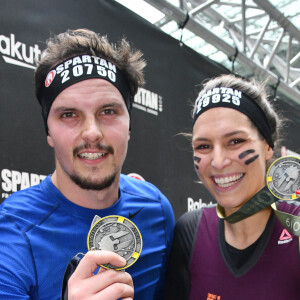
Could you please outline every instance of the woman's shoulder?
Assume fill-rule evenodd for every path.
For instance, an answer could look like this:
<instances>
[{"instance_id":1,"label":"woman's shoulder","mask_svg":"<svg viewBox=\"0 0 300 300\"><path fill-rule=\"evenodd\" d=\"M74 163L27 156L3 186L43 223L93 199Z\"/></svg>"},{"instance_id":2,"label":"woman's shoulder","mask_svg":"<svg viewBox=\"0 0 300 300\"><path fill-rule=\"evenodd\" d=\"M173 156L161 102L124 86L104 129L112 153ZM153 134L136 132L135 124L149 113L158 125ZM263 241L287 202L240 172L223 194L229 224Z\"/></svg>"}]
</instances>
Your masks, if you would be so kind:
<instances>
[{"instance_id":1,"label":"woman's shoulder","mask_svg":"<svg viewBox=\"0 0 300 300\"><path fill-rule=\"evenodd\" d=\"M203 214L203 213L207 214L215 214L216 210L216 205L208 205L210 206L202 207L202 208L186 212L180 217L176 223L176 228L178 228L178 230L182 228L187 228L191 227L196 229Z\"/></svg>"}]
</instances>

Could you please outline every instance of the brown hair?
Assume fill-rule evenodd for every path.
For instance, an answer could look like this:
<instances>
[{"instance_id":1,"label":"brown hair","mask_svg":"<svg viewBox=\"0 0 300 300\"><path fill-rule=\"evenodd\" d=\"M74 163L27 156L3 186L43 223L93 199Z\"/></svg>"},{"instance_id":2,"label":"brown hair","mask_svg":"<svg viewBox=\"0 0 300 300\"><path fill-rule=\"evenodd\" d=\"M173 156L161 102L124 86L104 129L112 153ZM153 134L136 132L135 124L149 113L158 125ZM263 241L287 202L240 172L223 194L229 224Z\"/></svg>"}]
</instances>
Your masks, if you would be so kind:
<instances>
[{"instance_id":1,"label":"brown hair","mask_svg":"<svg viewBox=\"0 0 300 300\"><path fill-rule=\"evenodd\" d=\"M39 89L41 84L44 84L44 81L48 73L52 67L65 60L76 55L85 54L101 57L116 65L127 79L131 90L132 96L136 94L138 87L144 84L144 79L143 70L146 65L145 61L142 57L142 52L137 50L133 50L125 38L124 38L116 45L109 42L106 36L102 36L88 29L78 29L76 30L67 30L66 32L53 36L46 41L47 47L42 53L40 60L36 62L37 66L35 73L35 81L36 93Z\"/></svg>"}]
</instances>

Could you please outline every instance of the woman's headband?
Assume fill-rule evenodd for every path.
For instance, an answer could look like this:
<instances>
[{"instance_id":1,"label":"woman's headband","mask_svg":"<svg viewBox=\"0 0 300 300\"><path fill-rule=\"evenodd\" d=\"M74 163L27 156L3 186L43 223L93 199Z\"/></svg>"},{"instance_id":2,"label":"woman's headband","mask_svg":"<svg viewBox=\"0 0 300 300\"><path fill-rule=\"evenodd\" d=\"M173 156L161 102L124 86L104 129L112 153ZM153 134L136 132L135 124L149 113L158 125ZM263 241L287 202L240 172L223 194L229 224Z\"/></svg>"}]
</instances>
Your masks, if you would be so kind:
<instances>
[{"instance_id":1,"label":"woman's headband","mask_svg":"<svg viewBox=\"0 0 300 300\"><path fill-rule=\"evenodd\" d=\"M249 117L252 122L254 123L266 140L271 147L274 148L274 143L272 137L271 129L268 122L266 115L257 103L244 93L239 90L231 88L225 87L216 87L207 91L200 97L196 100L194 113L193 118L193 126L200 115L206 111L212 108L220 107L231 108L236 110L244 114Z\"/></svg>"}]
</instances>

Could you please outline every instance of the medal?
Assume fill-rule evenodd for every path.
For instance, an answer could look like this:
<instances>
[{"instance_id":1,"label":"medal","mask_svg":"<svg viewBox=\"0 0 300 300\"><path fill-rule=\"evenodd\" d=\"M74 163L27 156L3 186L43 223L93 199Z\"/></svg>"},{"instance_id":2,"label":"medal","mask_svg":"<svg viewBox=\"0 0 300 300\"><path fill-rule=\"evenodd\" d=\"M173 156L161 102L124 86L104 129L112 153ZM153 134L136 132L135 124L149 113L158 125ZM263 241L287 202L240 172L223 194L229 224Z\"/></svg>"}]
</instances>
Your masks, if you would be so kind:
<instances>
[{"instance_id":1,"label":"medal","mask_svg":"<svg viewBox=\"0 0 300 300\"><path fill-rule=\"evenodd\" d=\"M101 218L99 216L95 216L92 222L90 230L88 234L87 241L88 250L106 250L115 252L121 256L126 259L126 264L124 267L118 268L110 264L101 265L102 267L107 268L112 268L118 270L122 270L127 268L134 264L140 255L142 248L142 237L138 228L133 222L126 218L121 216L112 215Z\"/></svg>"},{"instance_id":2,"label":"medal","mask_svg":"<svg viewBox=\"0 0 300 300\"><path fill-rule=\"evenodd\" d=\"M297 198L296 190L300 188L300 159L296 157L289 156L285 156L280 158L273 162L269 169L267 173L267 184L270 191L273 195L282 200L292 200Z\"/></svg>"},{"instance_id":3,"label":"medal","mask_svg":"<svg viewBox=\"0 0 300 300\"><path fill-rule=\"evenodd\" d=\"M296 236L300 237L300 217L281 211L277 209L276 202L278 199L285 200L293 200L297 199L296 190L300 190L300 158L289 156L285 156L274 161L268 170L266 177L267 185L258 192L251 198L237 211L226 217L225 214L224 208L217 204L217 213L219 218L227 221L233 224L255 214L265 208L271 206L283 227Z\"/></svg>"}]
</instances>

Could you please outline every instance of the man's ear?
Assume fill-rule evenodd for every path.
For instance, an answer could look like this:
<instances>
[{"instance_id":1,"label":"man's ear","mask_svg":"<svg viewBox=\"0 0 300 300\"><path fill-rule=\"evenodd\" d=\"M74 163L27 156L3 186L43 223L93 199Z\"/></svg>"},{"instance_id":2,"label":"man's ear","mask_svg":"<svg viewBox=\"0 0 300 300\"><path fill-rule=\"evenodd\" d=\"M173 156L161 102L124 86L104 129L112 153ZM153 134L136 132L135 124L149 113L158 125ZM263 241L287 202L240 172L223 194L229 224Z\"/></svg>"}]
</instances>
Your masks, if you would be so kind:
<instances>
[{"instance_id":1,"label":"man's ear","mask_svg":"<svg viewBox=\"0 0 300 300\"><path fill-rule=\"evenodd\" d=\"M49 133L48 131L47 139L48 145L52 147L54 147L54 144L52 138Z\"/></svg>"}]
</instances>

